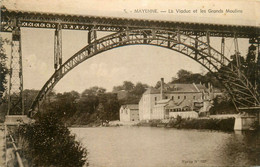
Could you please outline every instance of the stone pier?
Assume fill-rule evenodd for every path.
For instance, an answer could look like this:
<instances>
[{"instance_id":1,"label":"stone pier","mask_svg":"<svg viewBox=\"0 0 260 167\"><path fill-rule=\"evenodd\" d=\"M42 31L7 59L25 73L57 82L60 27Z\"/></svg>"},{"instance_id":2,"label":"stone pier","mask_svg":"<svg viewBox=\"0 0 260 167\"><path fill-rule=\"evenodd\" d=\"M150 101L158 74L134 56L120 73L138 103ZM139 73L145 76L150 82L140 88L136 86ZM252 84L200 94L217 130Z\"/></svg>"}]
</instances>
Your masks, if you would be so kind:
<instances>
[{"instance_id":1,"label":"stone pier","mask_svg":"<svg viewBox=\"0 0 260 167\"><path fill-rule=\"evenodd\" d=\"M254 130L257 128L257 124L259 127L259 113L257 116L253 115L249 115L247 114L245 115L239 115L235 117L235 121L234 130Z\"/></svg>"}]
</instances>

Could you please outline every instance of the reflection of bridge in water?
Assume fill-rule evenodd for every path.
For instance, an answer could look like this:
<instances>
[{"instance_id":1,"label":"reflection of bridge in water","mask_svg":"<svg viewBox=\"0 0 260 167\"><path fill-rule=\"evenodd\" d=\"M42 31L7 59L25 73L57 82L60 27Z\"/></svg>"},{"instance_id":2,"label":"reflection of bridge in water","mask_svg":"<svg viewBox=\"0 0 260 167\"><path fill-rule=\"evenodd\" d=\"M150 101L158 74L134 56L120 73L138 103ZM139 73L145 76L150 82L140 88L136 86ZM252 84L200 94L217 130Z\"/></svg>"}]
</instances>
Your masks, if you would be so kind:
<instances>
[{"instance_id":1,"label":"reflection of bridge in water","mask_svg":"<svg viewBox=\"0 0 260 167\"><path fill-rule=\"evenodd\" d=\"M239 60L234 64L227 57L224 51L226 38L233 38L235 45L235 56L239 56L237 38L244 38L248 39L250 44L259 46L260 28L252 26L229 25L181 22L149 20L103 17L49 13L45 13L21 11L13 11L3 8L2 10L1 31L12 33L12 47L11 70L9 90L9 100L8 115L24 114L23 95L22 97L23 87L22 60L21 43L21 27L40 28L52 29L55 31L54 42L54 64L55 72L44 85L33 102L31 108L34 112L40 108L37 108L47 95L59 81L64 76L75 67L89 58L108 50L122 46L142 44L158 46L178 52L191 58L203 66L215 75L218 80L223 84L232 99L237 111L254 111L252 113L258 113L260 106L259 94L240 69L240 64ZM64 30L79 30L88 31L88 42L85 47L80 50L63 63L62 58L62 38L61 31ZM216 50L211 44L211 37L221 37L221 51ZM106 31L111 32L111 34L98 39L99 31Z\"/></svg>"}]
</instances>

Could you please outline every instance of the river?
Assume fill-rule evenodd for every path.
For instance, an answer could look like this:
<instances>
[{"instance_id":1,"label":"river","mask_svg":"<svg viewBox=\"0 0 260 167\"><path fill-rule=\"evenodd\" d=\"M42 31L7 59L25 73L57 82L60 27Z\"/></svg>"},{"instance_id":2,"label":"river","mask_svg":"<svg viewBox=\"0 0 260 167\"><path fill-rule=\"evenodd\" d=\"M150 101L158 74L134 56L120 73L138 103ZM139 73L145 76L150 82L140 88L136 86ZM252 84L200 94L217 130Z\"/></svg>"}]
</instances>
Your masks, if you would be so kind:
<instances>
[{"instance_id":1,"label":"river","mask_svg":"<svg viewBox=\"0 0 260 167\"><path fill-rule=\"evenodd\" d=\"M88 149L88 161L91 167L161 167L184 166L229 166L233 165L238 166L243 166L260 165L260 133L252 132L224 132L204 130L181 130L170 128L136 127L127 127L109 127L87 128L71 128L72 133L76 134L77 139Z\"/></svg>"}]
</instances>

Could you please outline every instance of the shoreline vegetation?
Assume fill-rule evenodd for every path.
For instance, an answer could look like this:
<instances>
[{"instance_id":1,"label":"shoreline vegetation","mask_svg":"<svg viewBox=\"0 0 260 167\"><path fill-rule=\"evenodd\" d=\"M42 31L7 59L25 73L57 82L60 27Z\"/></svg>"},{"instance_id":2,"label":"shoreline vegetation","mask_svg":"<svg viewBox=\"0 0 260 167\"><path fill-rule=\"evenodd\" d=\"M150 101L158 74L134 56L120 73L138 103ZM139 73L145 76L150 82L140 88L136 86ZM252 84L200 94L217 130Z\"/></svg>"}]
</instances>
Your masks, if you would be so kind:
<instances>
[{"instance_id":1,"label":"shoreline vegetation","mask_svg":"<svg viewBox=\"0 0 260 167\"><path fill-rule=\"evenodd\" d=\"M72 128L78 128L97 127L108 127L129 126L134 126L155 127L163 127L167 128L186 129L204 129L213 130L228 131L232 131L234 130L235 118L231 117L232 118L195 118L190 119L178 117L177 118L173 118L166 120L151 120L136 122L127 122L114 121L107 123L103 124L103 125L99 123L98 124L78 125L73 125L69 127Z\"/></svg>"},{"instance_id":2,"label":"shoreline vegetation","mask_svg":"<svg viewBox=\"0 0 260 167\"><path fill-rule=\"evenodd\" d=\"M160 127L170 128L183 129L205 129L212 130L229 131L233 131L234 129L235 118L224 118L220 119L214 118L210 118L184 119L180 117L176 117L178 118L168 120L166 121L158 120L142 121L135 125L137 126L141 126Z\"/></svg>"},{"instance_id":3,"label":"shoreline vegetation","mask_svg":"<svg viewBox=\"0 0 260 167\"><path fill-rule=\"evenodd\" d=\"M88 166L88 161L87 157L88 153L86 148L80 142L76 140L76 136L70 132L69 128L65 126L63 122L53 113L46 113L39 116L34 123L21 125L15 128L12 133L20 149L19 151L26 166L41 166L45 167L49 166L62 167L75 167ZM16 167L16 159L11 159L13 162Z\"/></svg>"}]
</instances>

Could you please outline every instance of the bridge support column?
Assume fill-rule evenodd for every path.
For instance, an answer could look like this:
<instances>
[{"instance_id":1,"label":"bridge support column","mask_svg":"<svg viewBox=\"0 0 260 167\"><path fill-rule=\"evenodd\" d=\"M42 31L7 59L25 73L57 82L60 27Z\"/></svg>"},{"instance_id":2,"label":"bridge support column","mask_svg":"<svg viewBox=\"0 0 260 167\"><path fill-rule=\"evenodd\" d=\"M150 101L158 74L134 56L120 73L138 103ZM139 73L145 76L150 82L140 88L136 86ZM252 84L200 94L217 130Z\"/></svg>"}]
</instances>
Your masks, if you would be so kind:
<instances>
[{"instance_id":1,"label":"bridge support column","mask_svg":"<svg viewBox=\"0 0 260 167\"><path fill-rule=\"evenodd\" d=\"M257 123L257 127L259 124L258 118L260 118L253 115L247 114L245 115L240 115L235 118L235 121L234 130L254 130L256 129L255 125L256 127L256 121Z\"/></svg>"},{"instance_id":2,"label":"bridge support column","mask_svg":"<svg viewBox=\"0 0 260 167\"><path fill-rule=\"evenodd\" d=\"M255 73L255 83L251 83L255 86L255 88L259 93L260 91L260 37L256 37L254 38L249 39L249 44L251 44L250 48L249 46L249 51L251 47L251 51L253 52L257 52L253 54L255 54L256 69L255 67L256 70ZM260 96L259 99L260 101Z\"/></svg>"},{"instance_id":3,"label":"bridge support column","mask_svg":"<svg viewBox=\"0 0 260 167\"><path fill-rule=\"evenodd\" d=\"M240 59L239 50L238 43L236 35L234 37L235 54L236 58L236 64L238 68L238 71L237 71L239 78L241 74L240 73L240 63L241 65Z\"/></svg>"},{"instance_id":4,"label":"bridge support column","mask_svg":"<svg viewBox=\"0 0 260 167\"><path fill-rule=\"evenodd\" d=\"M260 127L260 107L254 106L256 107L251 107L239 108L239 109L241 112L242 113L236 116L235 121L234 130L254 130Z\"/></svg>"},{"instance_id":5,"label":"bridge support column","mask_svg":"<svg viewBox=\"0 0 260 167\"><path fill-rule=\"evenodd\" d=\"M54 42L54 67L56 71L59 67L60 66L62 65L62 38L61 25L59 25L61 24L57 25L57 27L55 31Z\"/></svg>"},{"instance_id":6,"label":"bridge support column","mask_svg":"<svg viewBox=\"0 0 260 167\"><path fill-rule=\"evenodd\" d=\"M94 27L90 29L88 33L88 44L94 43L93 44L93 49L96 50L97 48L96 47L96 43L95 42L97 38L97 32L95 28L96 27ZM91 50L88 50L88 54L92 53L91 52Z\"/></svg>"},{"instance_id":7,"label":"bridge support column","mask_svg":"<svg viewBox=\"0 0 260 167\"><path fill-rule=\"evenodd\" d=\"M21 34L20 27L16 26L12 32L11 54L10 61L9 85L8 92L8 110L7 115L24 115L24 110L23 91L23 84L22 59L21 40Z\"/></svg>"},{"instance_id":8,"label":"bridge support column","mask_svg":"<svg viewBox=\"0 0 260 167\"><path fill-rule=\"evenodd\" d=\"M226 38L222 37L221 42L221 54L224 55L225 53L225 39ZM221 58L221 63L225 64L223 63L226 63L224 61L224 57Z\"/></svg>"},{"instance_id":9,"label":"bridge support column","mask_svg":"<svg viewBox=\"0 0 260 167\"><path fill-rule=\"evenodd\" d=\"M196 34L195 47L196 51L195 49L195 59L199 58L198 57L199 52L198 51L198 35Z\"/></svg>"}]
</instances>

